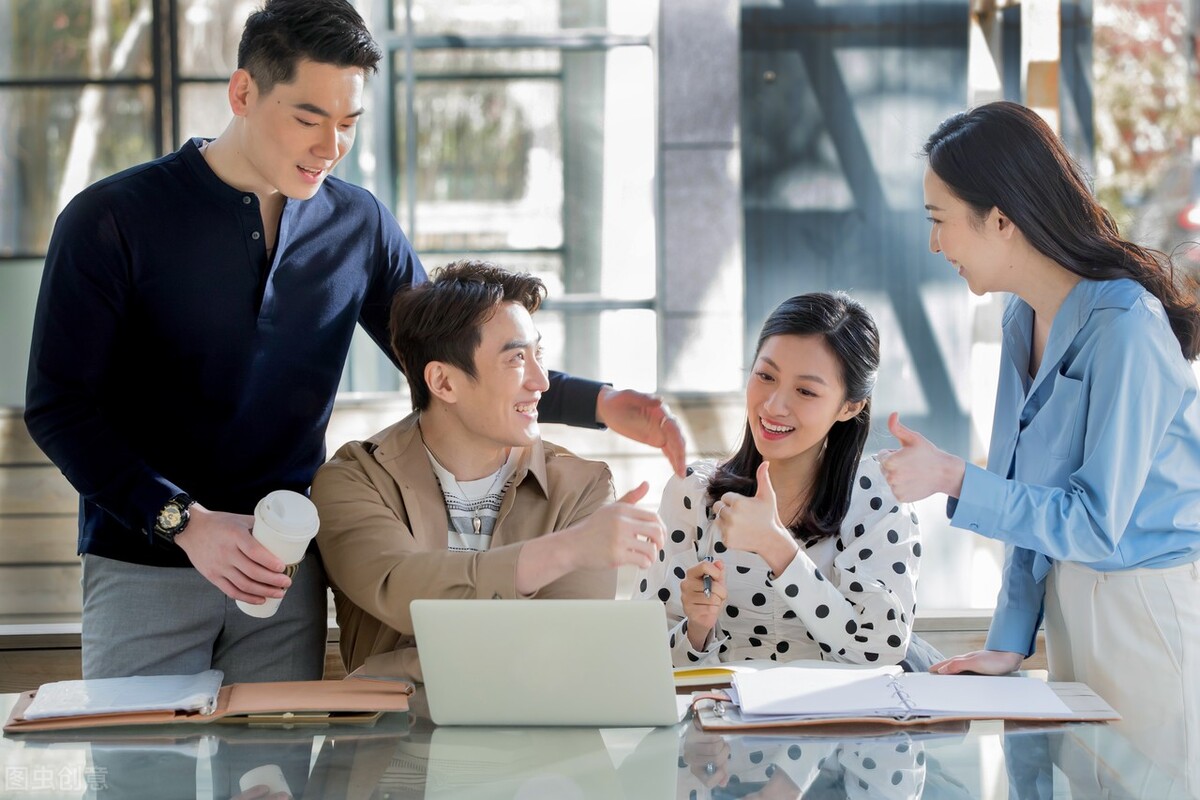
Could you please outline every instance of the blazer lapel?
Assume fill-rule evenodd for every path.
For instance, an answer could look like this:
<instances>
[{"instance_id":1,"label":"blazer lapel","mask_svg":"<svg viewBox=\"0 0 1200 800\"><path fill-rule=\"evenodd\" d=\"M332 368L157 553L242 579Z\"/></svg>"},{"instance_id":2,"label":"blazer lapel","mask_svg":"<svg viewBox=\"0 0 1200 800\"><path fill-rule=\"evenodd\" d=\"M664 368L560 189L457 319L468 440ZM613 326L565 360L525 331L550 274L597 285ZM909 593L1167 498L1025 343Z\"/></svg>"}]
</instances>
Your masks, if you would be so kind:
<instances>
[{"instance_id":1,"label":"blazer lapel","mask_svg":"<svg viewBox=\"0 0 1200 800\"><path fill-rule=\"evenodd\" d=\"M448 517L442 492L429 461L414 413L393 428L377 448L375 455L381 466L392 476L399 488L411 532L421 549L433 551L445 550L448 540Z\"/></svg>"},{"instance_id":2,"label":"blazer lapel","mask_svg":"<svg viewBox=\"0 0 1200 800\"><path fill-rule=\"evenodd\" d=\"M504 523L518 502L522 502L522 508L517 512L521 520L536 518L530 514L529 505L537 496L527 492L519 492L518 488L527 480L534 479L541 488L542 493L538 500L548 496L548 487L544 448L540 438L528 447L519 448L518 463L513 475L510 488L504 495L493 532L492 543L493 547L509 544L508 529Z\"/></svg>"}]
</instances>

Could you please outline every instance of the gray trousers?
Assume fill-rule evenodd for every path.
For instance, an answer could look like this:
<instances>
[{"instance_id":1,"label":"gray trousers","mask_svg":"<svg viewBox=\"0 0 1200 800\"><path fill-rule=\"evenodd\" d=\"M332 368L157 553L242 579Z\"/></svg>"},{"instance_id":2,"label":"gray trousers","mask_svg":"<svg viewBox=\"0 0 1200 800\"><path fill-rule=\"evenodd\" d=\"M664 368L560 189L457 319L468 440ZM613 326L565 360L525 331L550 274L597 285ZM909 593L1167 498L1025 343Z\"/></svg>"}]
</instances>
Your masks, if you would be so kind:
<instances>
[{"instance_id":1,"label":"gray trousers","mask_svg":"<svg viewBox=\"0 0 1200 800\"><path fill-rule=\"evenodd\" d=\"M322 679L327 635L327 606L326 577L318 554L311 552L303 560L275 616L263 620L248 615L194 569L150 567L84 554L82 580L83 596L82 637L83 678L96 678L164 674L190 674L214 668L225 672L224 683Z\"/></svg>"}]
</instances>

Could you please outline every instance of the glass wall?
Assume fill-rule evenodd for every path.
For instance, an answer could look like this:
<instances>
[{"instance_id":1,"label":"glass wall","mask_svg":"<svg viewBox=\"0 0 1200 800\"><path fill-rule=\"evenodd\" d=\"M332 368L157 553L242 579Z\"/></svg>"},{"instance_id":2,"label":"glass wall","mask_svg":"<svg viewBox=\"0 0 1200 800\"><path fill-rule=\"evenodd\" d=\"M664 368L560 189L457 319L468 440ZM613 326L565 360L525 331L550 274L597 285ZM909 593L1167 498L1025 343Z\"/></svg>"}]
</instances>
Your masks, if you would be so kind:
<instances>
[{"instance_id":1,"label":"glass wall","mask_svg":"<svg viewBox=\"0 0 1200 800\"><path fill-rule=\"evenodd\" d=\"M355 0L387 54L368 86L366 117L353 152L338 167L339 176L369 187L397 216L428 269L462 257L493 259L506 267L534 272L546 281L551 298L542 317L551 366L653 391L657 383L656 325L655 78L651 34L658 4L641 0L400 0ZM230 119L226 91L245 17L261 4L254 0L0 0L0 282L0 294L20 293L22 307L34 303L26 267L43 259L55 217L71 196L99 178L173 150L190 136L218 136ZM365 335L355 340L341 389L350 392L390 391L403 383L393 366ZM3 376L0 404L21 405L28 329L6 337L4 363L22 367Z\"/></svg>"},{"instance_id":2,"label":"glass wall","mask_svg":"<svg viewBox=\"0 0 1200 800\"><path fill-rule=\"evenodd\" d=\"M152 51L153 16L149 0L111 0L106 3L78 0L45 3L34 0L0 0L0 208L0 256L11 258L43 255L56 213L65 201L94 180L129 165L154 156L159 148L156 133Z\"/></svg>"},{"instance_id":3,"label":"glass wall","mask_svg":"<svg viewBox=\"0 0 1200 800\"><path fill-rule=\"evenodd\" d=\"M538 321L547 342L547 361L552 367L653 391L657 382L657 348L644 345L656 340L655 114L654 63L650 37L657 4L634 0L457 0L453 2L416 0L386 8L372 5L372 25L390 52L374 93L374 143L359 160L360 176L396 213L428 270L461 258L485 258L544 278L550 298ZM364 335L354 345L343 388L352 391L386 390L399 385L400 378Z\"/></svg>"}]
</instances>

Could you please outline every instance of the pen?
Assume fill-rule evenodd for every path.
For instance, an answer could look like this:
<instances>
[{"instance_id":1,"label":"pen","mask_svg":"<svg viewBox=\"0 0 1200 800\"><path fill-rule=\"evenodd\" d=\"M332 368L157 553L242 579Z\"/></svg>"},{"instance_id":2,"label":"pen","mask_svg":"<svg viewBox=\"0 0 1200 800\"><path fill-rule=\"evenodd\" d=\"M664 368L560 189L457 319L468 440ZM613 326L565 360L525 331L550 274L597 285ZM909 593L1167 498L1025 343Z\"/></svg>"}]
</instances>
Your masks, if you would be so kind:
<instances>
[{"instance_id":1,"label":"pen","mask_svg":"<svg viewBox=\"0 0 1200 800\"><path fill-rule=\"evenodd\" d=\"M715 533L713 530L713 524L719 516L720 512L719 509L715 515L710 518L706 526L706 531L708 535L706 542L706 555L702 557L702 560L712 563L714 561L713 552ZM712 584L712 579L711 575L705 574L702 580L704 598L711 598Z\"/></svg>"}]
</instances>

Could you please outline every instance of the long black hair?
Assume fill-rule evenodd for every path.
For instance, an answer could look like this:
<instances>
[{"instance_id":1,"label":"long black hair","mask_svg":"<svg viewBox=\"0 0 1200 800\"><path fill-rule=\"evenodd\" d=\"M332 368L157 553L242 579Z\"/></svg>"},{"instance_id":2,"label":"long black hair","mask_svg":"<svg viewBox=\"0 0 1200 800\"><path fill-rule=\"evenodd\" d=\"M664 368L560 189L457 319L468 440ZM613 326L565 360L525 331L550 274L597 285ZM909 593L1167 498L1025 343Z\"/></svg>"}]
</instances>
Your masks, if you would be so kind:
<instances>
[{"instance_id":1,"label":"long black hair","mask_svg":"<svg viewBox=\"0 0 1200 800\"><path fill-rule=\"evenodd\" d=\"M1193 281L1183 274L1177 277L1169 256L1122 239L1111 215L1095 200L1084 173L1049 126L1036 113L1016 103L999 100L954 115L943 121L928 139L923 150L933 173L982 220L994 207L1009 218L1038 252L1075 274L1090 280L1134 279L1162 303L1185 358L1192 361L1200 351L1200 315Z\"/></svg>"},{"instance_id":2,"label":"long black hair","mask_svg":"<svg viewBox=\"0 0 1200 800\"><path fill-rule=\"evenodd\" d=\"M822 459L807 507L800 510L795 519L785 522L796 537L808 539L836 534L848 510L853 482L870 427L870 401L879 364L879 337L874 321L863 306L845 294L809 293L788 299L773 311L762 327L755 350L756 359L767 339L778 335L821 336L838 359L846 402L864 402L861 412L849 420L835 422L828 434ZM733 456L717 466L706 491L710 504L729 491L749 496L757 491L757 471L764 459L756 447L748 419L740 446Z\"/></svg>"}]
</instances>

